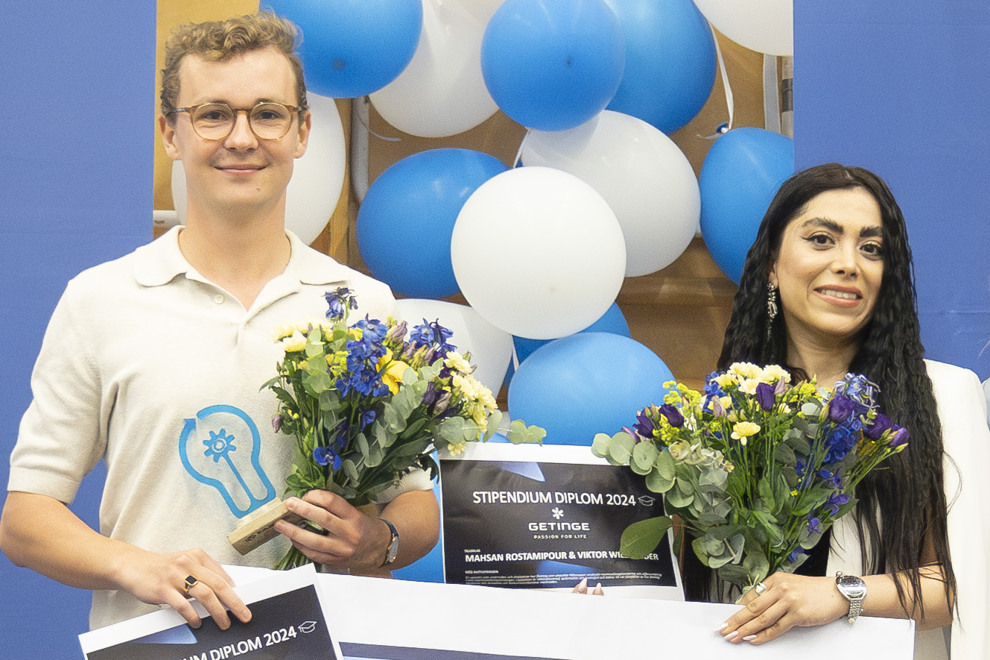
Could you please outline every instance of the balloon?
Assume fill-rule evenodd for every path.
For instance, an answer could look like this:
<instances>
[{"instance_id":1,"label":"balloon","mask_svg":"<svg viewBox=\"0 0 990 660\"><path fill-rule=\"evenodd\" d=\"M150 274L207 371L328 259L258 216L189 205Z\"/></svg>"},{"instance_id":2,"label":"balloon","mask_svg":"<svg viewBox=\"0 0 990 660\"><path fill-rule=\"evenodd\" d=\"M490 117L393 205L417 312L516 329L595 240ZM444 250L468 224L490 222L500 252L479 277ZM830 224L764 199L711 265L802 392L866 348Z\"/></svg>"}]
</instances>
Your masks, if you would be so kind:
<instances>
[{"instance_id":1,"label":"balloon","mask_svg":"<svg viewBox=\"0 0 990 660\"><path fill-rule=\"evenodd\" d=\"M590 186L569 173L546 167L520 167L501 173L484 183L469 197L456 220L451 240L452 268L463 295L478 312L496 326L513 335L541 339L561 337L582 330L601 316L615 300L623 281L625 250L620 224L604 199Z\"/></svg>"},{"instance_id":2,"label":"balloon","mask_svg":"<svg viewBox=\"0 0 990 660\"><path fill-rule=\"evenodd\" d=\"M487 89L481 71L481 43L487 21L491 14L481 17L472 12L463 4L438 0L423 0L423 30L419 45L410 63L396 79L370 96L373 105L384 120L405 133L432 138L454 135L473 128L493 115L498 109Z\"/></svg>"},{"instance_id":3,"label":"balloon","mask_svg":"<svg viewBox=\"0 0 990 660\"><path fill-rule=\"evenodd\" d=\"M343 129L337 106L333 99L309 93L307 99L312 116L312 126L306 152L302 157L295 160L292 177L286 190L286 227L307 244L312 243L326 226L338 203L342 190L346 165L346 153ZM184 225L187 205L185 176L181 160L175 160L173 164L171 182L173 201L179 223Z\"/></svg>"},{"instance_id":4,"label":"balloon","mask_svg":"<svg viewBox=\"0 0 990 660\"><path fill-rule=\"evenodd\" d=\"M628 324L617 303L613 303L603 316L587 328L579 332L609 332L627 337L631 336ZM512 337L517 362L521 363L534 351L553 340L538 340L519 337ZM507 383L509 379L507 374Z\"/></svg>"},{"instance_id":5,"label":"balloon","mask_svg":"<svg viewBox=\"0 0 990 660\"><path fill-rule=\"evenodd\" d=\"M749 49L766 54L780 56L793 56L793 0L694 0L696 5L712 25L716 29L732 40Z\"/></svg>"},{"instance_id":6,"label":"balloon","mask_svg":"<svg viewBox=\"0 0 990 660\"><path fill-rule=\"evenodd\" d=\"M625 44L625 67L621 83L607 108L637 117L668 134L686 125L704 106L712 90L717 69L714 38L708 23L691 0L604 0L617 15L622 28Z\"/></svg>"},{"instance_id":7,"label":"balloon","mask_svg":"<svg viewBox=\"0 0 990 660\"><path fill-rule=\"evenodd\" d=\"M550 131L571 128L587 121L604 109L615 93L621 81L625 55L621 28L614 12L601 0L505 0L489 21L482 43L481 62L484 80L498 107L510 118L526 127Z\"/></svg>"},{"instance_id":8,"label":"balloon","mask_svg":"<svg viewBox=\"0 0 990 660\"><path fill-rule=\"evenodd\" d=\"M398 294L410 297L443 298L460 292L451 263L451 235L458 215L469 196L484 182L507 169L506 165L493 156L472 150L447 148L419 152L394 163L371 184L358 212L356 227L357 242L361 255L372 275L388 284Z\"/></svg>"},{"instance_id":9,"label":"balloon","mask_svg":"<svg viewBox=\"0 0 990 660\"><path fill-rule=\"evenodd\" d=\"M419 42L423 18L421 0L293 0L262 0L261 9L269 9L295 23L303 34L298 51L304 67L307 88L322 95L338 98L352 98L369 94L385 86L397 77L410 62Z\"/></svg>"},{"instance_id":10,"label":"balloon","mask_svg":"<svg viewBox=\"0 0 990 660\"><path fill-rule=\"evenodd\" d=\"M629 338L610 333L580 333L551 342L533 352L516 370L508 389L508 413L512 417L547 429L544 443L590 445L595 434L599 432L613 434L636 421L636 412L649 404L662 403L665 392L663 383L674 379L671 372L659 357L647 347Z\"/></svg>"},{"instance_id":11,"label":"balloon","mask_svg":"<svg viewBox=\"0 0 990 660\"><path fill-rule=\"evenodd\" d=\"M397 317L407 321L410 328L420 323L437 321L444 327L454 332L449 342L462 354L470 351L472 364L477 366L473 376L497 395L505 377L512 353L512 336L492 325L473 309L468 306L450 302L434 300L408 298L397 300Z\"/></svg>"},{"instance_id":12,"label":"balloon","mask_svg":"<svg viewBox=\"0 0 990 660\"><path fill-rule=\"evenodd\" d=\"M731 130L718 138L709 150L702 167L699 180L702 203L701 225L703 238L710 254L723 273L735 283L739 283L747 252L755 239L760 224L770 202L782 183L794 172L794 140L777 133L757 128L745 127Z\"/></svg>"},{"instance_id":13,"label":"balloon","mask_svg":"<svg viewBox=\"0 0 990 660\"><path fill-rule=\"evenodd\" d=\"M675 143L657 128L636 117L606 110L585 124L569 130L553 132L529 131L521 147L522 164L553 167L573 174L592 186L608 203L618 218L625 239L626 253L626 276L637 276L652 273L669 265L685 251L698 229L701 203L697 180L691 164Z\"/></svg>"}]
</instances>

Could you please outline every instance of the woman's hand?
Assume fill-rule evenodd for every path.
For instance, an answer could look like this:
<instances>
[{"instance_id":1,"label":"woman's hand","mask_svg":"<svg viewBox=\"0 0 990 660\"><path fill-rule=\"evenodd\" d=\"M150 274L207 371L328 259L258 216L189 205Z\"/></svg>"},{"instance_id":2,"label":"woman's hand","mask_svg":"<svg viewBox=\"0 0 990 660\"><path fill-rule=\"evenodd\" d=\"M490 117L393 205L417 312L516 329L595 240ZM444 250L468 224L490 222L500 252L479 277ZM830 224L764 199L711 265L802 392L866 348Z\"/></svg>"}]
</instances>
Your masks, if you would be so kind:
<instances>
[{"instance_id":1,"label":"woman's hand","mask_svg":"<svg viewBox=\"0 0 990 660\"><path fill-rule=\"evenodd\" d=\"M778 572L762 581L766 588L759 594L756 588L749 590L739 602L744 607L730 617L717 631L728 641L734 643L748 642L752 644L761 644L771 641L795 626L814 626L823 625L840 618L848 612L849 604L836 588L834 578L828 577L811 577Z\"/></svg>"}]
</instances>

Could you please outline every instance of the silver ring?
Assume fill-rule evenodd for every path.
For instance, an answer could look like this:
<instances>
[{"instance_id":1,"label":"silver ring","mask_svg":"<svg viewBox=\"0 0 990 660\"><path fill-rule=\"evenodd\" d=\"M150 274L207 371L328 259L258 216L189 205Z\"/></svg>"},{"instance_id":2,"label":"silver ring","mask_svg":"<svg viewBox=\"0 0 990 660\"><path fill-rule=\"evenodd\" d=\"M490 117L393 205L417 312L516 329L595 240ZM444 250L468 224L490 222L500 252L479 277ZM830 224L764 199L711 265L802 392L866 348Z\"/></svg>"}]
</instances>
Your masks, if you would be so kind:
<instances>
[{"instance_id":1,"label":"silver ring","mask_svg":"<svg viewBox=\"0 0 990 660\"><path fill-rule=\"evenodd\" d=\"M753 588L757 595L762 595L767 591L768 587L764 582L761 581L756 584Z\"/></svg>"}]
</instances>

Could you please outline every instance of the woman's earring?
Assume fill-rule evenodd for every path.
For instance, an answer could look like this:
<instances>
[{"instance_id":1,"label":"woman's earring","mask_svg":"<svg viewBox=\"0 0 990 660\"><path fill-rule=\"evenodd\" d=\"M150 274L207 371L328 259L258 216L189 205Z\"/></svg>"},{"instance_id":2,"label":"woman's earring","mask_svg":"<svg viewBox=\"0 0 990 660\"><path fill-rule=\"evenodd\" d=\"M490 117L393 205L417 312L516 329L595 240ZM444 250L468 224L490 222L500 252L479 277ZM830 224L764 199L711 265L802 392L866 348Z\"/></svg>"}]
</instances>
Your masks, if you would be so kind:
<instances>
[{"instance_id":1,"label":"woman's earring","mask_svg":"<svg viewBox=\"0 0 990 660\"><path fill-rule=\"evenodd\" d=\"M770 338L772 326L775 319L778 314L777 295L777 288L773 283L768 281L767 288L767 312L768 316L767 337Z\"/></svg>"}]
</instances>

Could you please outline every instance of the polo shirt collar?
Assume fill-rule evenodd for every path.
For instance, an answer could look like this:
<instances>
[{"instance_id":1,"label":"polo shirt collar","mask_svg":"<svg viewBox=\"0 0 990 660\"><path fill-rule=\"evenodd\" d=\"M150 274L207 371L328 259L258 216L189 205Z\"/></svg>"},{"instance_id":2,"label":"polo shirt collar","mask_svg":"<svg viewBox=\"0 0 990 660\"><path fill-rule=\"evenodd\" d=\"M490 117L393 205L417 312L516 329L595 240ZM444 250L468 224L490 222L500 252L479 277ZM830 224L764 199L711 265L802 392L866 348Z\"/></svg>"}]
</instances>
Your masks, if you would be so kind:
<instances>
[{"instance_id":1,"label":"polo shirt collar","mask_svg":"<svg viewBox=\"0 0 990 660\"><path fill-rule=\"evenodd\" d=\"M196 271L187 261L182 254L178 244L178 235L181 227L176 226L152 242L138 248L135 252L133 272L138 285L150 287L166 285L179 276L195 275L195 279L201 278ZM284 272L278 277L286 277L305 285L322 285L346 281L349 277L350 269L304 244L293 232L285 230L290 242L291 253L290 260Z\"/></svg>"}]
</instances>

